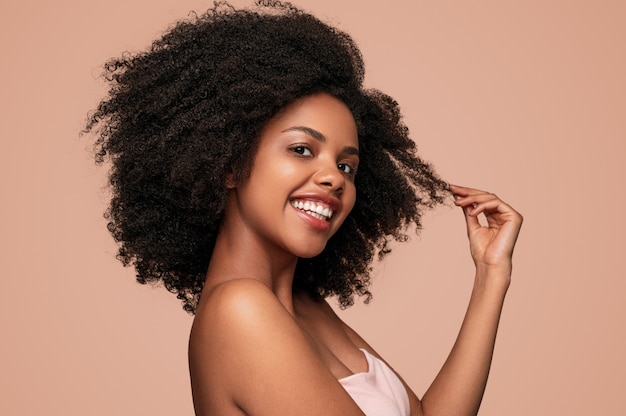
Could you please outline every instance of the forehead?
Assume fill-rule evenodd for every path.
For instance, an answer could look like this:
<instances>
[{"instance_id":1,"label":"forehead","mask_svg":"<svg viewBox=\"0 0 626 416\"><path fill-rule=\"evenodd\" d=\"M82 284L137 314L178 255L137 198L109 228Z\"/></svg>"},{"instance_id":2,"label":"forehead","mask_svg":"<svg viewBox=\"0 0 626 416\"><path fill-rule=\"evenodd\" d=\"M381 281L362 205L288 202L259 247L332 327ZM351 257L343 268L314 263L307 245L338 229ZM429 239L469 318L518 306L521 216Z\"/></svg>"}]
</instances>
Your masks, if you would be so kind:
<instances>
[{"instance_id":1,"label":"forehead","mask_svg":"<svg viewBox=\"0 0 626 416\"><path fill-rule=\"evenodd\" d=\"M327 138L341 141L343 146L349 146L358 147L358 136L356 123L350 109L340 100L326 93L320 93L299 99L283 108L277 115L268 122L264 129L264 133L278 133L290 130L296 127L304 127L312 129L320 133Z\"/></svg>"}]
</instances>

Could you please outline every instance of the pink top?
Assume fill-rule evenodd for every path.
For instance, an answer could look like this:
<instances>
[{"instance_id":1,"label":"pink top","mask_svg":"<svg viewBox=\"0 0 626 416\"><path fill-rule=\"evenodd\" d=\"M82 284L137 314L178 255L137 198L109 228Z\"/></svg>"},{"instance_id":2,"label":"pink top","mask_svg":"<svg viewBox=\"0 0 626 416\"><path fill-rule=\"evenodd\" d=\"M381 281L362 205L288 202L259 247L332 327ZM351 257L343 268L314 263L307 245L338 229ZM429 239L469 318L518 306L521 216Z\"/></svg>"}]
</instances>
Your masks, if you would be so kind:
<instances>
[{"instance_id":1,"label":"pink top","mask_svg":"<svg viewBox=\"0 0 626 416\"><path fill-rule=\"evenodd\" d=\"M396 374L382 361L364 349L361 349L365 355L368 365L368 371L354 374L339 380L344 388L365 414L367 416L409 416L410 412L410 408L408 394L404 386Z\"/></svg>"}]
</instances>

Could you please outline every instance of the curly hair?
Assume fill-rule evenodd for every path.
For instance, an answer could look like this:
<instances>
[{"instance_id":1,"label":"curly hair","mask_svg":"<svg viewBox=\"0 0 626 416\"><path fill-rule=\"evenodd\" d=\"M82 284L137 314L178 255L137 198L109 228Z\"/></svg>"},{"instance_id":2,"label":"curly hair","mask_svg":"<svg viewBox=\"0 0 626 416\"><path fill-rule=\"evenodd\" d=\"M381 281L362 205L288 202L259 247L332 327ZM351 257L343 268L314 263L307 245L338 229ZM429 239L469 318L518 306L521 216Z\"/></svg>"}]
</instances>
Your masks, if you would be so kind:
<instances>
[{"instance_id":1,"label":"curly hair","mask_svg":"<svg viewBox=\"0 0 626 416\"><path fill-rule=\"evenodd\" d=\"M105 216L114 239L120 244L118 257L125 266L135 265L138 283L163 283L166 289L178 296L187 312L195 313L227 200L226 177L233 172L238 182L247 179L263 126L293 100L326 91L348 105L357 123L361 160L356 178L357 198L354 208L319 256L298 260L293 286L318 298L336 295L342 308L353 304L354 294L370 299L369 285L372 259L388 254L390 240L406 241L406 229L413 223L419 231L422 211L444 201L448 187L417 154L396 102L382 92L363 88L364 64L359 50L350 36L287 3L257 0L257 8L238 10L222 1L205 13L180 21L144 52L124 54L105 63L103 75L111 87L108 94L90 115L83 132L96 133L95 152L97 164L110 160L111 202Z\"/></svg>"}]
</instances>

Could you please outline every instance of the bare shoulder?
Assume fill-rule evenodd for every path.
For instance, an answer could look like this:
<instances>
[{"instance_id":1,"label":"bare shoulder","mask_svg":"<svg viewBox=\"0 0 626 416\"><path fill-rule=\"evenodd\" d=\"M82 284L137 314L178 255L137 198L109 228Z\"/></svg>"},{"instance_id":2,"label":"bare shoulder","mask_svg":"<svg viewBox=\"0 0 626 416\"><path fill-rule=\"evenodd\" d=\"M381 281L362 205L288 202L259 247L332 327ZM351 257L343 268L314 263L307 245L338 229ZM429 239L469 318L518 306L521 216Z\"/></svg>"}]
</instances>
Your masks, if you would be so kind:
<instances>
[{"instance_id":1,"label":"bare shoulder","mask_svg":"<svg viewBox=\"0 0 626 416\"><path fill-rule=\"evenodd\" d=\"M198 311L192 327L189 346L189 361L195 407L197 415L220 414L226 415L257 414L309 414L313 408L316 414L361 414L356 406L327 369L295 320L266 286L252 279L239 279L224 283L211 289ZM332 397L340 404L336 410L329 405L333 400L320 402L319 397Z\"/></svg>"},{"instance_id":2,"label":"bare shoulder","mask_svg":"<svg viewBox=\"0 0 626 416\"><path fill-rule=\"evenodd\" d=\"M271 350L278 341L297 344L304 337L287 311L280 303L268 287L252 279L236 279L218 285L205 294L198 309L191 329L189 345L189 359L192 382L197 381L204 385L214 379L219 380L223 386L228 386L230 382L237 384L242 373L246 367L251 369L250 364L263 361L265 351Z\"/></svg>"},{"instance_id":3,"label":"bare shoulder","mask_svg":"<svg viewBox=\"0 0 626 416\"><path fill-rule=\"evenodd\" d=\"M250 326L251 331L257 328L257 324L263 324L262 318L268 314L286 315L287 311L283 308L268 287L253 279L236 279L221 284L211 289L208 293L204 294L197 312L192 329L191 342L200 341L209 331L211 339L222 334L234 336L242 334L242 326Z\"/></svg>"}]
</instances>

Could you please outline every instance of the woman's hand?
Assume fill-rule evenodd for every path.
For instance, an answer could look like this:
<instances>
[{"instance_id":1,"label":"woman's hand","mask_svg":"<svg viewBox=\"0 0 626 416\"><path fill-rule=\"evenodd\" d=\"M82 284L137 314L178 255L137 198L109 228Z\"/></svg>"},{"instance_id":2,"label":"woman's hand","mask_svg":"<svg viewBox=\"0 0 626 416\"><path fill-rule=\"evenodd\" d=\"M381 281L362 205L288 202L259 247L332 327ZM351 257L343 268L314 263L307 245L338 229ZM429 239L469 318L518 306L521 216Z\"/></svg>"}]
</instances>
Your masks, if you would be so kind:
<instances>
[{"instance_id":1,"label":"woman's hand","mask_svg":"<svg viewBox=\"0 0 626 416\"><path fill-rule=\"evenodd\" d=\"M513 251L523 219L521 215L494 194L479 190L454 185L450 185L456 205L461 207L465 215L471 254L478 271L497 271L510 273L511 269ZM486 218L487 226L481 225L477 217L482 213Z\"/></svg>"}]
</instances>

